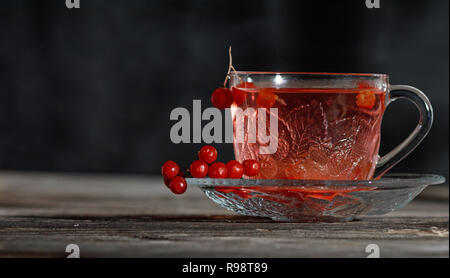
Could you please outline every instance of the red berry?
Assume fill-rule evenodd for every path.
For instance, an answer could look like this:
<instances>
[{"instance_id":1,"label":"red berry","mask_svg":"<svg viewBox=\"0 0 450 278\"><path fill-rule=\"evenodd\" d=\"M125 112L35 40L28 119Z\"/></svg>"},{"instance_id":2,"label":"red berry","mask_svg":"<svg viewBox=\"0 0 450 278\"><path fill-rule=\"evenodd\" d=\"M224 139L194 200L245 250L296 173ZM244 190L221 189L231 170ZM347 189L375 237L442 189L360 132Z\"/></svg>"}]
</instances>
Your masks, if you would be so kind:
<instances>
[{"instance_id":1,"label":"red berry","mask_svg":"<svg viewBox=\"0 0 450 278\"><path fill-rule=\"evenodd\" d=\"M228 170L225 164L221 162L217 162L209 166L208 174L210 178L220 178L224 179L227 178L228 174Z\"/></svg>"},{"instance_id":2,"label":"red berry","mask_svg":"<svg viewBox=\"0 0 450 278\"><path fill-rule=\"evenodd\" d=\"M278 98L278 97L274 92L269 89L261 89L261 90L258 94L256 101L258 107L263 108L269 109L270 108L274 105Z\"/></svg>"},{"instance_id":3,"label":"red berry","mask_svg":"<svg viewBox=\"0 0 450 278\"><path fill-rule=\"evenodd\" d=\"M255 176L259 173L260 167L260 165L258 161L256 160L246 160L243 162L244 174L247 176L251 176L249 177Z\"/></svg>"},{"instance_id":4,"label":"red berry","mask_svg":"<svg viewBox=\"0 0 450 278\"><path fill-rule=\"evenodd\" d=\"M245 102L247 94L247 92L248 91L239 89L240 88L256 88L256 87L253 83L249 82L243 82L232 88L233 100L235 105L239 106L243 104Z\"/></svg>"},{"instance_id":5,"label":"red berry","mask_svg":"<svg viewBox=\"0 0 450 278\"><path fill-rule=\"evenodd\" d=\"M198 154L200 160L206 163L210 164L216 161L218 154L216 148L208 145L207 146L203 146L200 150Z\"/></svg>"},{"instance_id":6,"label":"red berry","mask_svg":"<svg viewBox=\"0 0 450 278\"><path fill-rule=\"evenodd\" d=\"M176 163L173 161L168 161L163 164L161 170L163 178L164 177L170 179L172 179L180 173L180 168L177 163Z\"/></svg>"},{"instance_id":7,"label":"red berry","mask_svg":"<svg viewBox=\"0 0 450 278\"><path fill-rule=\"evenodd\" d=\"M193 178L205 178L208 172L208 166L205 162L198 160L196 161L194 161L190 166L190 172Z\"/></svg>"},{"instance_id":8,"label":"red berry","mask_svg":"<svg viewBox=\"0 0 450 278\"><path fill-rule=\"evenodd\" d=\"M226 88L222 87L215 89L211 97L211 101L214 107L221 109L229 108L233 102L233 96L230 90Z\"/></svg>"},{"instance_id":9,"label":"red berry","mask_svg":"<svg viewBox=\"0 0 450 278\"><path fill-rule=\"evenodd\" d=\"M365 89L374 87L370 85L372 84L369 83L369 81L364 80L357 83L357 88L361 89L365 88Z\"/></svg>"},{"instance_id":10,"label":"red berry","mask_svg":"<svg viewBox=\"0 0 450 278\"><path fill-rule=\"evenodd\" d=\"M376 97L375 93L369 90L361 90L359 94L356 97L356 105L361 108L372 109L376 103Z\"/></svg>"},{"instance_id":11,"label":"red berry","mask_svg":"<svg viewBox=\"0 0 450 278\"><path fill-rule=\"evenodd\" d=\"M251 82L242 82L240 83L235 87L240 88L256 88L255 84Z\"/></svg>"},{"instance_id":12,"label":"red berry","mask_svg":"<svg viewBox=\"0 0 450 278\"><path fill-rule=\"evenodd\" d=\"M228 171L228 178L235 179L241 179L244 173L244 169L242 165L242 164L235 160L231 160L226 164Z\"/></svg>"},{"instance_id":13,"label":"red berry","mask_svg":"<svg viewBox=\"0 0 450 278\"><path fill-rule=\"evenodd\" d=\"M170 182L173 180L171 179L166 178L168 177L164 177L164 183L168 188L170 186Z\"/></svg>"},{"instance_id":14,"label":"red berry","mask_svg":"<svg viewBox=\"0 0 450 278\"><path fill-rule=\"evenodd\" d=\"M187 187L187 183L185 179L186 178L180 177L182 176L177 176L171 181L169 187L171 191L175 194L182 194L186 191Z\"/></svg>"}]
</instances>

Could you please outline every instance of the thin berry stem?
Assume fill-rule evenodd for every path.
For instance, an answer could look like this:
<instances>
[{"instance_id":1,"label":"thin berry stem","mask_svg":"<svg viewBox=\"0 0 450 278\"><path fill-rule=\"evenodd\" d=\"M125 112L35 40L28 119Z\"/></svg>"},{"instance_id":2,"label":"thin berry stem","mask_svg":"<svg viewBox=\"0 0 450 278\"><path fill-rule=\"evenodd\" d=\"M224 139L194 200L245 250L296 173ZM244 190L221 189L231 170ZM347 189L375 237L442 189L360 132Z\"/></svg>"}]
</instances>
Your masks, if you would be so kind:
<instances>
[{"instance_id":1,"label":"thin berry stem","mask_svg":"<svg viewBox=\"0 0 450 278\"><path fill-rule=\"evenodd\" d=\"M232 69L235 73L237 71L232 64L232 46L229 46L229 65L228 69L224 82L223 87L226 87L227 82L230 77L231 76L229 76ZM240 77L239 78L240 80Z\"/></svg>"}]
</instances>

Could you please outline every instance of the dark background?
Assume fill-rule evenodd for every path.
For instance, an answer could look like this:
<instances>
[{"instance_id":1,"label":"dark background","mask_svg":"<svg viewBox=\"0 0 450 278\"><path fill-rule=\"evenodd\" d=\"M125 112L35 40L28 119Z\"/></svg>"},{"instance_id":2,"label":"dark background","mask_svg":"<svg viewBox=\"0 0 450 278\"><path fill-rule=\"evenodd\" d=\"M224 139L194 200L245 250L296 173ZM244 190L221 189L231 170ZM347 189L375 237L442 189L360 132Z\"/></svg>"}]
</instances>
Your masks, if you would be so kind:
<instances>
[{"instance_id":1,"label":"dark background","mask_svg":"<svg viewBox=\"0 0 450 278\"><path fill-rule=\"evenodd\" d=\"M364 0L335 1L311 0L282 1L266 0L217 1L81 0L81 9L67 10L64 0L1 0L0 15L0 169L10 170L108 172L156 174L165 160L173 159L188 166L201 144L172 144L169 137L170 126L169 114L173 108L182 106L191 109L193 99L202 99L204 107L208 105L211 92L223 82L228 62L227 45L233 45L234 65L241 70L355 72L389 73L393 84L407 84L421 88L429 97L435 110L435 122L430 134L418 148L391 171L443 174L448 177L449 37L449 0L417 1L381 0L381 9L367 9ZM383 122L381 155L401 142L414 127L418 119L418 114L413 104L399 101L389 107ZM217 145L222 161L232 158L232 145Z\"/></svg>"}]
</instances>

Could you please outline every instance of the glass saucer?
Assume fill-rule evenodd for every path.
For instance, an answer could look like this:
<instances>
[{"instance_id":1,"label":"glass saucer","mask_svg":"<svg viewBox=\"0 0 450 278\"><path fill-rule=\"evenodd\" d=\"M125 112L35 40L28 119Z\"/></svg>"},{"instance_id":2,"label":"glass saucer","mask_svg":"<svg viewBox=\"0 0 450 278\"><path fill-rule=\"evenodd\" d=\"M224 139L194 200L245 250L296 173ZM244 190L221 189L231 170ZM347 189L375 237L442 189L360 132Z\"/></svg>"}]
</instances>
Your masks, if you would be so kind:
<instances>
[{"instance_id":1,"label":"glass saucer","mask_svg":"<svg viewBox=\"0 0 450 278\"><path fill-rule=\"evenodd\" d=\"M349 221L358 216L369 216L382 215L398 209L406 205L429 185L441 184L445 181L444 177L438 175L420 174L388 174L378 180L357 181L329 180L286 180L254 179L217 179L205 178L201 179L191 178L185 179L190 186L196 185L213 201L226 209L248 216L268 217L276 221L303 222L328 222Z\"/></svg>"}]
</instances>

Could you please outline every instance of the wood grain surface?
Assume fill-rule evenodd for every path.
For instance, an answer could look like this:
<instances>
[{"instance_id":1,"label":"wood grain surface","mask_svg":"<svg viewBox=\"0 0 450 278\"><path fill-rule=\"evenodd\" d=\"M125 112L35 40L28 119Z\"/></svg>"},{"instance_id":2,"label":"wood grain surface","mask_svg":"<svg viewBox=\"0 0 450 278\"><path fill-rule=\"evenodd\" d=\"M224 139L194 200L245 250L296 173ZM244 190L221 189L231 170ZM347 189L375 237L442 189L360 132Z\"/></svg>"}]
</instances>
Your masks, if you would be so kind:
<instances>
[{"instance_id":1,"label":"wood grain surface","mask_svg":"<svg viewBox=\"0 0 450 278\"><path fill-rule=\"evenodd\" d=\"M406 207L382 217L370 217L346 223L294 223L276 222L266 219L240 216L216 206L197 188L189 188L186 194L179 196L172 195L163 184L161 178L144 176L9 172L0 172L0 257L66 257L65 249L68 244L77 244L80 248L81 257L280 257L367 257L365 249L368 244L377 244L380 248L380 257L449 257L449 213L448 186L435 186L428 189Z\"/></svg>"}]
</instances>

